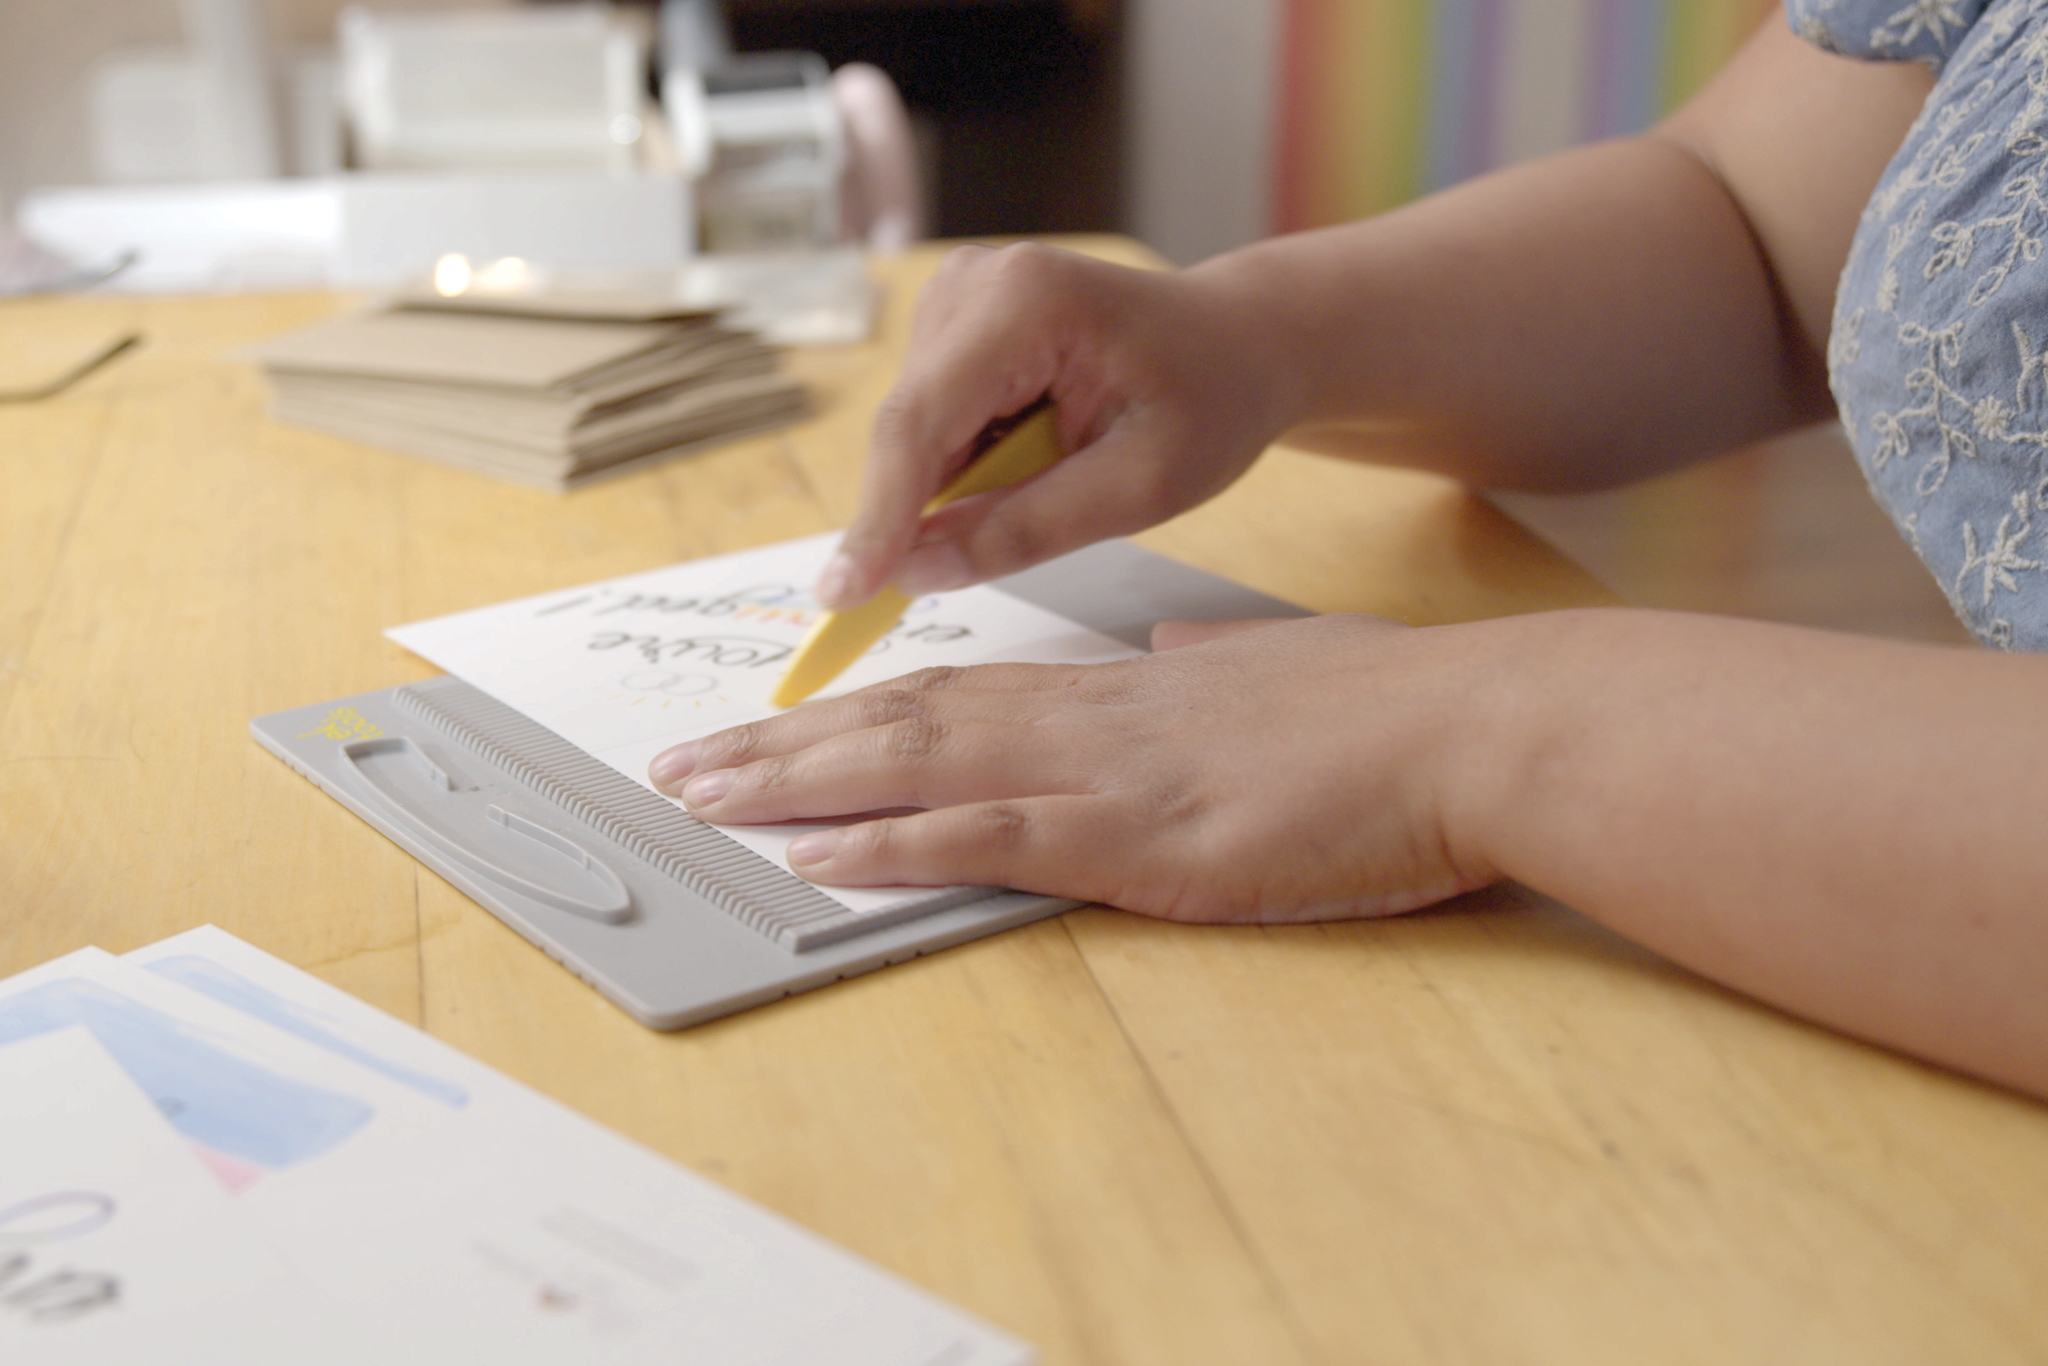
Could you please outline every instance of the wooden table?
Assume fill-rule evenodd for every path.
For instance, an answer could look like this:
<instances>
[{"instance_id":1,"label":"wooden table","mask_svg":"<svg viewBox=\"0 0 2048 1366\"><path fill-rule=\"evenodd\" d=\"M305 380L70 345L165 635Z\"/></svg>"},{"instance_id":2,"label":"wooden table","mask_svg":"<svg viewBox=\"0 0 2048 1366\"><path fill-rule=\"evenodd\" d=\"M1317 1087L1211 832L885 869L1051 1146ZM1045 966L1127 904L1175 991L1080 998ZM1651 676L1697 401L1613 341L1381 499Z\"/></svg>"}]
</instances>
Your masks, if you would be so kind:
<instances>
[{"instance_id":1,"label":"wooden table","mask_svg":"<svg viewBox=\"0 0 2048 1366\"><path fill-rule=\"evenodd\" d=\"M881 266L890 291L879 341L797 357L821 414L801 427L558 498L267 422L258 377L226 351L337 308L331 295L0 304L0 388L132 325L149 343L57 400L0 410L0 974L91 943L119 952L211 920L1040 1345L1047 1363L2001 1362L2048 1359L2048 1110L1833 1036L1702 983L1532 895L1502 890L1400 921L1282 929L1174 927L1102 910L1078 913L672 1036L646 1032L255 745L245 731L252 715L424 677L430 670L378 634L395 623L842 525L851 513L865 427L901 353L909 305L936 252ZM1475 499L1433 480L1278 452L1221 500L1143 538L1152 546L1318 609L1375 611L1422 623L1604 600L1598 586ZM1090 249L1139 260L1131 244L1095 238Z\"/></svg>"}]
</instances>

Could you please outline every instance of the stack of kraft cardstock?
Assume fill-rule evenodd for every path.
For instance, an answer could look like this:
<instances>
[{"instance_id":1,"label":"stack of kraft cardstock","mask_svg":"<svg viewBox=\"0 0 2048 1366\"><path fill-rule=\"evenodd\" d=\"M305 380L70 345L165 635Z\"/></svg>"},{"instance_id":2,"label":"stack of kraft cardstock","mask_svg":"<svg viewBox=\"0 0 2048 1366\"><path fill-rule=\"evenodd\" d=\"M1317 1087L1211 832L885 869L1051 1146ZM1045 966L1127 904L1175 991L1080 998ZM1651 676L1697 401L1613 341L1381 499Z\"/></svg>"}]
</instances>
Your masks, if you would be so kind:
<instances>
[{"instance_id":1,"label":"stack of kraft cardstock","mask_svg":"<svg viewBox=\"0 0 2048 1366\"><path fill-rule=\"evenodd\" d=\"M633 309L613 300L569 296L518 307L491 301L398 300L367 312L338 317L266 342L252 351L271 384L275 418L535 486L560 491L601 475L776 428L804 414L803 388L777 369L777 352L751 334L721 326L710 313Z\"/></svg>"}]
</instances>

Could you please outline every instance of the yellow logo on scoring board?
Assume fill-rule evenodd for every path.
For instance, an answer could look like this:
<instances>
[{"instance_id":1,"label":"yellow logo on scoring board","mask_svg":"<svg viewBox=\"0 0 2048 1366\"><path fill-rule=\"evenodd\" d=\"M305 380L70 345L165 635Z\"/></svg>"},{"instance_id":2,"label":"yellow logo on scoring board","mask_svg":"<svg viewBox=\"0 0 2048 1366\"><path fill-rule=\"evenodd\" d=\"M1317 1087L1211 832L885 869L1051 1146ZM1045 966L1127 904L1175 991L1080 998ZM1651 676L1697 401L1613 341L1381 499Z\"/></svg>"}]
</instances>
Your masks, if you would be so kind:
<instances>
[{"instance_id":1,"label":"yellow logo on scoring board","mask_svg":"<svg viewBox=\"0 0 2048 1366\"><path fill-rule=\"evenodd\" d=\"M327 717L324 724L294 738L308 738L317 735L340 741L374 738L382 734L381 728L350 706L334 709Z\"/></svg>"}]
</instances>

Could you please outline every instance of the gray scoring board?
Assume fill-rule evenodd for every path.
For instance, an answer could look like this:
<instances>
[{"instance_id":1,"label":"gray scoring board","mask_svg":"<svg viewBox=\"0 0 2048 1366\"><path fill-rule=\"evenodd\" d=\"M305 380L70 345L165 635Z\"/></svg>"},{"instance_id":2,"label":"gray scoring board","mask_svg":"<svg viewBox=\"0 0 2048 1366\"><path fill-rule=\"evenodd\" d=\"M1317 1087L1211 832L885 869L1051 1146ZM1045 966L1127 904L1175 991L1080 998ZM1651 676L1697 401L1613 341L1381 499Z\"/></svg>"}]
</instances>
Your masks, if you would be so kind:
<instances>
[{"instance_id":1,"label":"gray scoring board","mask_svg":"<svg viewBox=\"0 0 2048 1366\"><path fill-rule=\"evenodd\" d=\"M264 716L250 724L258 742L640 1021L658 1030L683 1027L1057 913L1077 903L1023 893L970 888L942 889L862 918L464 682L441 678ZM1158 619L1304 615L1301 609L1122 542L1106 542L996 583L999 588L1141 649ZM599 866L580 867L581 852Z\"/></svg>"}]
</instances>

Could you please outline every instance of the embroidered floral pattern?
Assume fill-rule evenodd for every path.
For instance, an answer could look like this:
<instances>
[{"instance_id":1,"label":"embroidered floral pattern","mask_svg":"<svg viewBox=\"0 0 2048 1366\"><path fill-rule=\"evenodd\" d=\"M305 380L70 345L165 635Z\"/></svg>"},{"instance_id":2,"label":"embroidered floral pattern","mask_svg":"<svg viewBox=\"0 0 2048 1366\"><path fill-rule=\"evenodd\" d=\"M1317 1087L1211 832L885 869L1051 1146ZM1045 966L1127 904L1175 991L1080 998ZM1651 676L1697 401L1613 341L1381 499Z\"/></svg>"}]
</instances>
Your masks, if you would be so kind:
<instances>
[{"instance_id":1,"label":"embroidered floral pattern","mask_svg":"<svg viewBox=\"0 0 2048 1366\"><path fill-rule=\"evenodd\" d=\"M1891 16L1885 25L1871 32L1872 47L1908 53L1923 34L1938 48L1945 45L1950 32L1960 32L1967 24L1958 0L1915 0Z\"/></svg>"},{"instance_id":2,"label":"embroidered floral pattern","mask_svg":"<svg viewBox=\"0 0 2048 1366\"><path fill-rule=\"evenodd\" d=\"M2048 0L1787 0L1794 31L1829 51L1867 60L1924 62L1938 73L1937 85L1868 203L1841 280L1828 352L1830 379L1853 445L1874 494L1942 585L1960 617L1986 643L2006 649L2048 649L2048 258Z\"/></svg>"}]
</instances>

